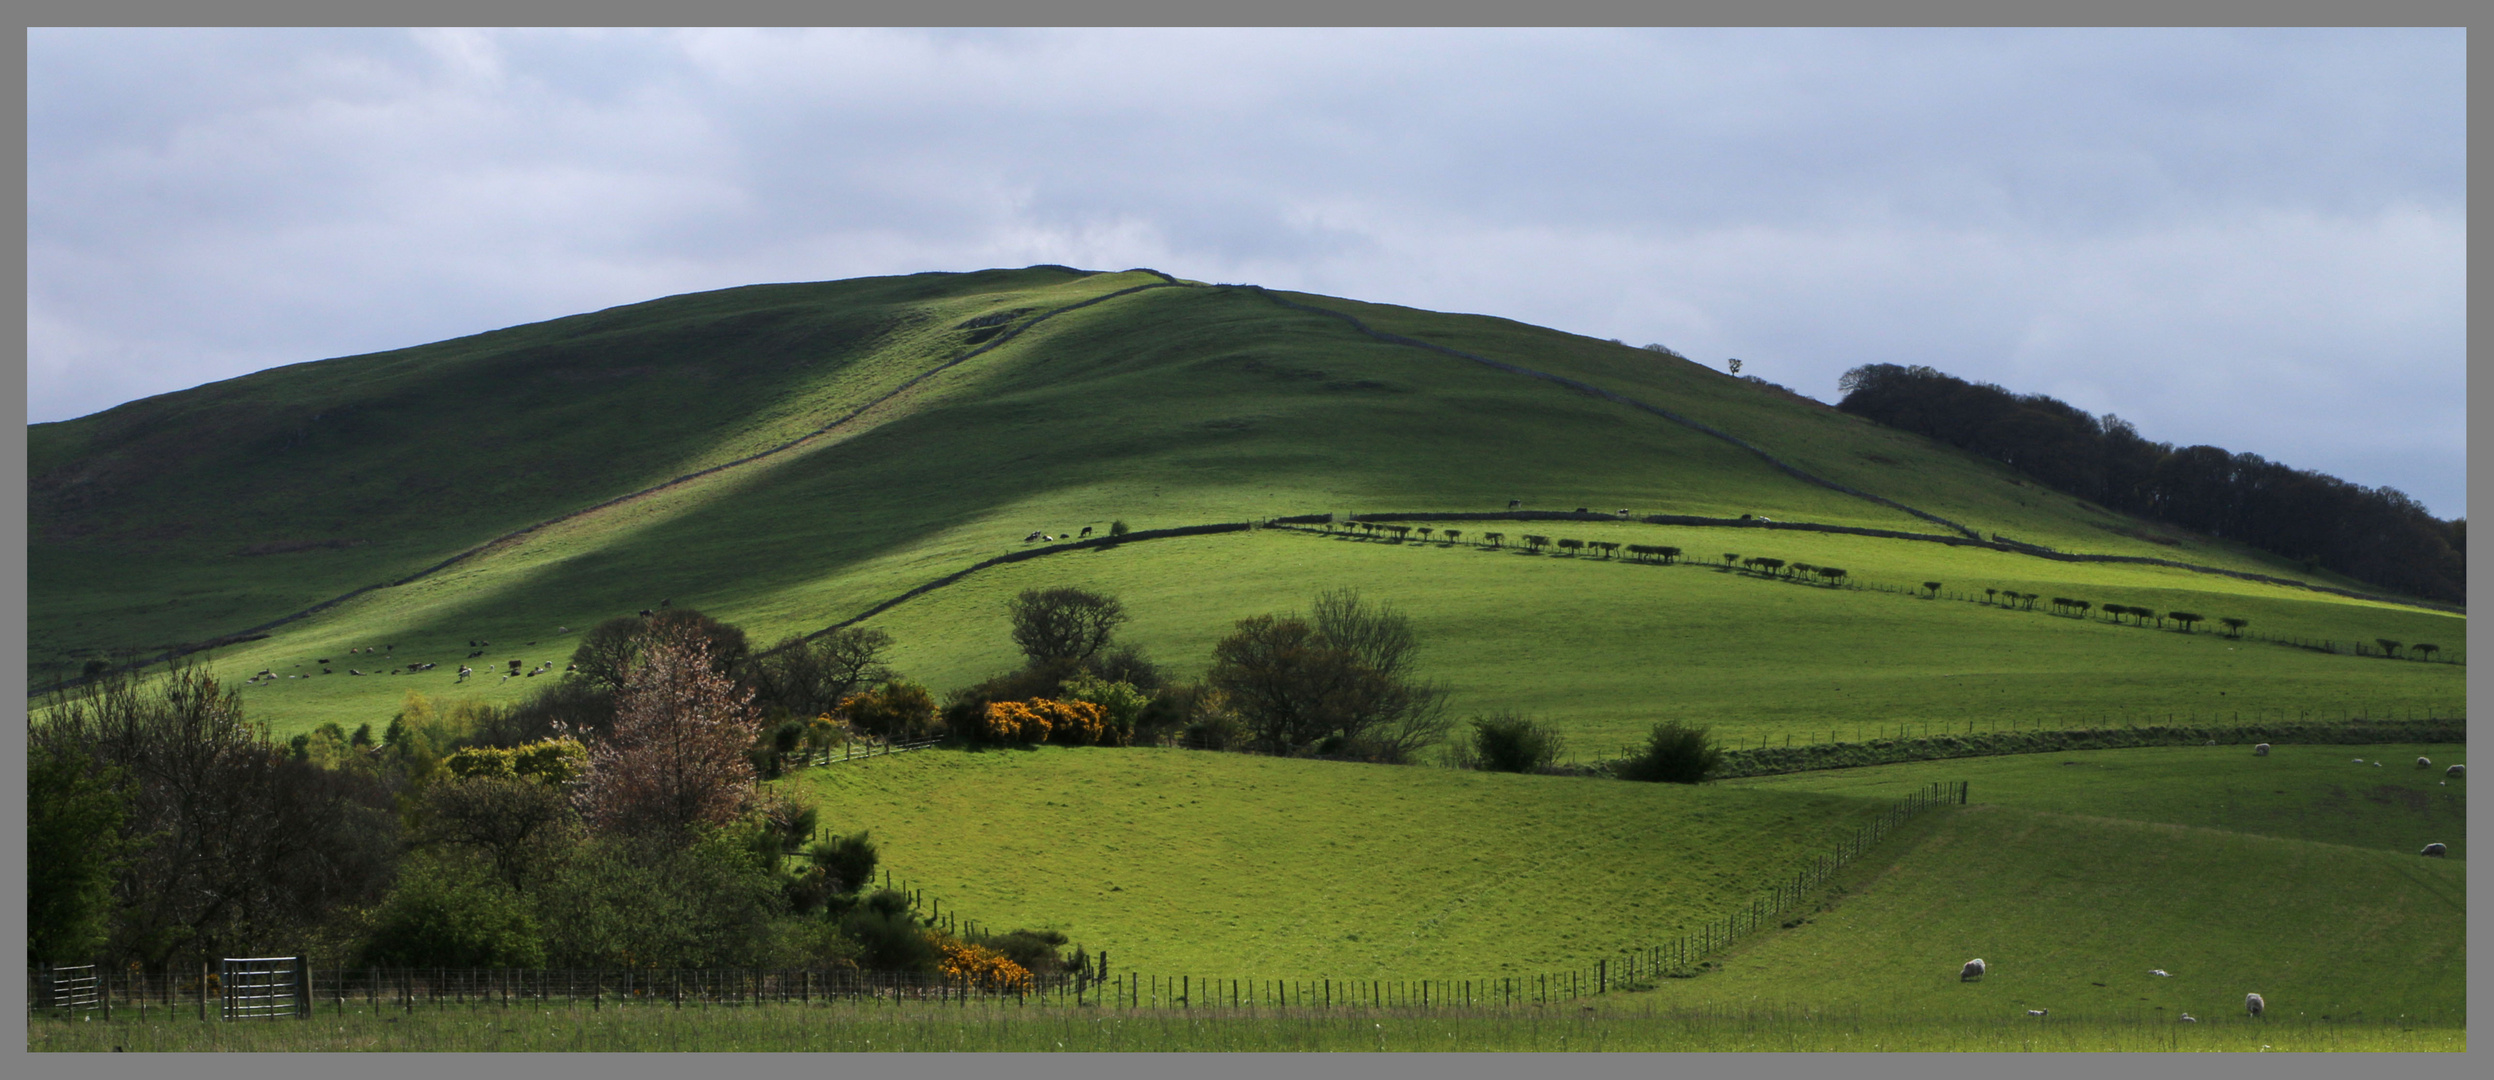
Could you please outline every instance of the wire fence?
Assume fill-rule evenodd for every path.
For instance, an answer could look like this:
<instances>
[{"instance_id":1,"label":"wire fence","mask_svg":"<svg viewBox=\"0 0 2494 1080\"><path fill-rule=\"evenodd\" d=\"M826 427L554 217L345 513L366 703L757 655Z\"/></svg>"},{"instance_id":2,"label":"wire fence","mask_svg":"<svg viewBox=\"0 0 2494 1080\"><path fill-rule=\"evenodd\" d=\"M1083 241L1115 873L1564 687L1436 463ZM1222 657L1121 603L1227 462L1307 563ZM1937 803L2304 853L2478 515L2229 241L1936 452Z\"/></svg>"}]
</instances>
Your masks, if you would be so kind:
<instances>
[{"instance_id":1,"label":"wire fence","mask_svg":"<svg viewBox=\"0 0 2494 1080\"><path fill-rule=\"evenodd\" d=\"M141 1018L308 1018L328 1013L496 1008L562 1003L598 1009L627 1005L703 1008L842 1001L968 1003L976 1001L1147 1009L1213 1007L1432 1009L1557 1003L1693 974L1707 958L1776 925L1784 915L1813 902L1832 877L1924 812L1967 801L1967 783L1939 781L1888 807L1844 840L1739 908L1685 935L1567 969L1471 978L1259 978L1110 970L1103 954L1099 967L1007 978L975 978L852 969L674 968L388 968L314 964L299 956L230 959L189 971L36 966L29 969L29 1016L113 1015L116 1006ZM926 923L958 929L961 921L931 904ZM897 884L917 905L925 894L904 881Z\"/></svg>"}]
</instances>

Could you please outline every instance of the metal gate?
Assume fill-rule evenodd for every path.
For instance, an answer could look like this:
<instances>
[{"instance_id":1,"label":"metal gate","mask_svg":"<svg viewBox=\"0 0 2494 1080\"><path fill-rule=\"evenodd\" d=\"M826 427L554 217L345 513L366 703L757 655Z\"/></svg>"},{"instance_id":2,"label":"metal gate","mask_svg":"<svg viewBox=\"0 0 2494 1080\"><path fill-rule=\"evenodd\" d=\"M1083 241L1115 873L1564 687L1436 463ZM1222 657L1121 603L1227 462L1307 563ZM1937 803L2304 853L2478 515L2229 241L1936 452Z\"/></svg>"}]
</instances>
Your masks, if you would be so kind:
<instances>
[{"instance_id":1,"label":"metal gate","mask_svg":"<svg viewBox=\"0 0 2494 1080\"><path fill-rule=\"evenodd\" d=\"M302 957L227 958L223 960L219 979L223 1018L228 1021L273 1018L308 1018L308 986Z\"/></svg>"},{"instance_id":2,"label":"metal gate","mask_svg":"<svg viewBox=\"0 0 2494 1080\"><path fill-rule=\"evenodd\" d=\"M76 1012L102 1009L101 988L96 965L84 965L50 968L50 1004L51 1008Z\"/></svg>"}]
</instances>

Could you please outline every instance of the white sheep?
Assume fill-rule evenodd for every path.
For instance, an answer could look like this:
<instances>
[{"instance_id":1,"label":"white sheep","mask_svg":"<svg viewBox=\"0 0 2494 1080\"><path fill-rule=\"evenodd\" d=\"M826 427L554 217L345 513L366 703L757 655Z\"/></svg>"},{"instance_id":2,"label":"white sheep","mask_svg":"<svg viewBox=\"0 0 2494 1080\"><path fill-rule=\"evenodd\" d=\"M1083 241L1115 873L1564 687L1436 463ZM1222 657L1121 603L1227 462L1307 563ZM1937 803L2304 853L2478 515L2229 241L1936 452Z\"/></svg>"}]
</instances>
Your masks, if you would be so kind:
<instances>
[{"instance_id":1,"label":"white sheep","mask_svg":"<svg viewBox=\"0 0 2494 1080\"><path fill-rule=\"evenodd\" d=\"M1965 963L1961 969L1961 981L1967 981L1980 978L1986 973L1987 968L1984 960L1977 958Z\"/></svg>"},{"instance_id":2,"label":"white sheep","mask_svg":"<svg viewBox=\"0 0 2494 1080\"><path fill-rule=\"evenodd\" d=\"M2265 1008L2265 1001L2259 993L2249 993L2246 997L2245 1004L2248 1014L2255 1018L2261 1017Z\"/></svg>"},{"instance_id":3,"label":"white sheep","mask_svg":"<svg viewBox=\"0 0 2494 1080\"><path fill-rule=\"evenodd\" d=\"M2419 769L2425 769L2430 767L2432 763L2429 757L2423 756L2419 756L2416 760L2416 767Z\"/></svg>"},{"instance_id":4,"label":"white sheep","mask_svg":"<svg viewBox=\"0 0 2494 1080\"><path fill-rule=\"evenodd\" d=\"M2040 1018L2048 1015L2048 1009L2028 1009L2027 1015Z\"/></svg>"},{"instance_id":5,"label":"white sheep","mask_svg":"<svg viewBox=\"0 0 2494 1080\"><path fill-rule=\"evenodd\" d=\"M2447 850L2445 844L2438 842L2433 842L2426 845L2420 852L2421 856L2440 858L2446 857Z\"/></svg>"},{"instance_id":6,"label":"white sheep","mask_svg":"<svg viewBox=\"0 0 2494 1080\"><path fill-rule=\"evenodd\" d=\"M2180 1022L2189 1023L2198 1023L2197 1019L2184 1011L2179 1018Z\"/></svg>"},{"instance_id":7,"label":"white sheep","mask_svg":"<svg viewBox=\"0 0 2494 1080\"><path fill-rule=\"evenodd\" d=\"M2159 977L2171 977L2169 972L2162 969L2152 969L2150 974Z\"/></svg>"},{"instance_id":8,"label":"white sheep","mask_svg":"<svg viewBox=\"0 0 2494 1080\"><path fill-rule=\"evenodd\" d=\"M2465 764L2453 764L2446 769L2446 776L2450 778L2460 778L2464 777L2465 771Z\"/></svg>"},{"instance_id":9,"label":"white sheep","mask_svg":"<svg viewBox=\"0 0 2494 1080\"><path fill-rule=\"evenodd\" d=\"M2254 756L2267 756L2270 751L2270 744L2266 743L2258 743L2253 748Z\"/></svg>"}]
</instances>

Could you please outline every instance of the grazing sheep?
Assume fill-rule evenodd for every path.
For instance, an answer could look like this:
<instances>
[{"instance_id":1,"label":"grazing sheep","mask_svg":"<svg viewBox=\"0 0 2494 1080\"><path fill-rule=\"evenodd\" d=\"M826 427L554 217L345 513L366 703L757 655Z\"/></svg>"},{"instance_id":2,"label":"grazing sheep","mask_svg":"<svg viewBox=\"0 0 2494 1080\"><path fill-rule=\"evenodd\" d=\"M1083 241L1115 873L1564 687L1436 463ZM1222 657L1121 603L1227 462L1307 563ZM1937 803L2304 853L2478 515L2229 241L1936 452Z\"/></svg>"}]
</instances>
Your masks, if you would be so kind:
<instances>
[{"instance_id":1,"label":"grazing sheep","mask_svg":"<svg viewBox=\"0 0 2494 1080\"><path fill-rule=\"evenodd\" d=\"M2421 856L2440 858L2446 857L2447 850L2445 844L2438 842L2433 842L2425 846L2420 852Z\"/></svg>"},{"instance_id":2,"label":"grazing sheep","mask_svg":"<svg viewBox=\"0 0 2494 1080\"><path fill-rule=\"evenodd\" d=\"M2186 1023L2198 1023L2197 1019L2186 1012L2180 1015L2179 1021Z\"/></svg>"},{"instance_id":3,"label":"grazing sheep","mask_svg":"<svg viewBox=\"0 0 2494 1080\"><path fill-rule=\"evenodd\" d=\"M2048 1009L2028 1009L2027 1015L2040 1018L2048 1015Z\"/></svg>"},{"instance_id":4,"label":"grazing sheep","mask_svg":"<svg viewBox=\"0 0 2494 1080\"><path fill-rule=\"evenodd\" d=\"M2271 748L2269 743L2258 743L2253 748L2253 753L2257 756L2267 756Z\"/></svg>"},{"instance_id":5,"label":"grazing sheep","mask_svg":"<svg viewBox=\"0 0 2494 1080\"><path fill-rule=\"evenodd\" d=\"M2364 759L2359 757L2351 759L2351 763L2361 764L2364 763Z\"/></svg>"},{"instance_id":6,"label":"grazing sheep","mask_svg":"<svg viewBox=\"0 0 2494 1080\"><path fill-rule=\"evenodd\" d=\"M2459 778L2464 777L2465 769L2465 764L2453 764L2446 769L2446 776L2452 778Z\"/></svg>"},{"instance_id":7,"label":"grazing sheep","mask_svg":"<svg viewBox=\"0 0 2494 1080\"><path fill-rule=\"evenodd\" d=\"M1977 958L1966 962L1961 969L1961 981L1968 981L1981 978L1986 972L1987 968L1984 960Z\"/></svg>"},{"instance_id":8,"label":"grazing sheep","mask_svg":"<svg viewBox=\"0 0 2494 1080\"><path fill-rule=\"evenodd\" d=\"M2245 1004L2248 1014L2255 1018L2261 1017L2265 1008L2265 1001L2259 993L2249 993L2246 997Z\"/></svg>"},{"instance_id":9,"label":"grazing sheep","mask_svg":"<svg viewBox=\"0 0 2494 1080\"><path fill-rule=\"evenodd\" d=\"M2152 969L2150 974L2159 977L2171 977L2169 972L2162 969Z\"/></svg>"},{"instance_id":10,"label":"grazing sheep","mask_svg":"<svg viewBox=\"0 0 2494 1080\"><path fill-rule=\"evenodd\" d=\"M350 675L355 676L360 676L364 674L360 669L354 669L350 668Z\"/></svg>"},{"instance_id":11,"label":"grazing sheep","mask_svg":"<svg viewBox=\"0 0 2494 1080\"><path fill-rule=\"evenodd\" d=\"M2421 769L2429 768L2432 764L2428 756L2419 756L2416 760L2416 768Z\"/></svg>"}]
</instances>

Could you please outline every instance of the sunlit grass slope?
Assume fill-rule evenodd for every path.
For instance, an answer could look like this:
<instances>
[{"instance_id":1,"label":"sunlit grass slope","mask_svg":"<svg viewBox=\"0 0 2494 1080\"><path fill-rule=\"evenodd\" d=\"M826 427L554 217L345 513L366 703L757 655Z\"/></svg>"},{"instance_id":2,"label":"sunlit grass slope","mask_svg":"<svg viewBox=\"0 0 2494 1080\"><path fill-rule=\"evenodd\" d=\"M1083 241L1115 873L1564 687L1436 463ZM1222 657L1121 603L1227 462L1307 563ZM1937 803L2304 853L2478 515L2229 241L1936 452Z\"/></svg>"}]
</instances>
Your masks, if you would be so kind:
<instances>
[{"instance_id":1,"label":"sunlit grass slope","mask_svg":"<svg viewBox=\"0 0 2494 1080\"><path fill-rule=\"evenodd\" d=\"M1762 1001L1887 1010L1908 1015L2024 1018L2025 1009L2049 1009L2053 1021L2142 1014L2245 1025L2244 994L2261 993L2274 1020L2409 1021L2444 1027L2464 1025L2466 923L2464 864L2371 848L1987 805L1938 814L1910 830L1893 860L1865 869L1831 908L1734 951L1719 971L1688 980L1667 980L1651 994L1661 1003ZM1959 982L1958 966L1974 956L1986 959L1990 972L1979 982Z\"/></svg>"},{"instance_id":2,"label":"sunlit grass slope","mask_svg":"<svg viewBox=\"0 0 2494 1080\"><path fill-rule=\"evenodd\" d=\"M998 929L1026 926L1059 928L1122 970L1246 978L1484 976L1554 970L1690 931L1849 834L1885 803L1833 797L1283 759L1165 749L1045 748L1034 751L933 751L806 770L791 782L820 800L830 829L871 828L891 872L926 888L949 911Z\"/></svg>"},{"instance_id":3,"label":"sunlit grass slope","mask_svg":"<svg viewBox=\"0 0 2494 1080\"><path fill-rule=\"evenodd\" d=\"M2414 854L2429 842L2445 843L2453 859L2466 857L2466 781L2446 778L2445 767L2468 760L2464 745L2377 746L2277 745L2263 758L2242 745L2068 752L1913 763L1763 777L1730 782L1740 787L1886 798L1902 797L1936 780L1967 780L1972 801L2023 809L2192 826ZM2430 769L2413 766L2419 756L2431 758Z\"/></svg>"},{"instance_id":4,"label":"sunlit grass slope","mask_svg":"<svg viewBox=\"0 0 2494 1080\"><path fill-rule=\"evenodd\" d=\"M1040 268L739 288L658 300L396 351L294 365L135 402L70 422L30 425L30 648L38 665L71 648L147 647L226 634L360 586L396 578L498 534L802 436L972 347L982 330L958 325L979 316L1058 307L1158 278Z\"/></svg>"},{"instance_id":5,"label":"sunlit grass slope","mask_svg":"<svg viewBox=\"0 0 2494 1080\"><path fill-rule=\"evenodd\" d=\"M1904 724L1951 730L2184 720L2452 713L2465 699L2465 667L2327 654L2297 648L1866 590L1832 590L1694 565L1667 566L1261 530L1068 553L988 569L887 612L868 623L895 636L900 669L941 692L1017 665L1004 604L1022 589L1074 583L1119 595L1134 617L1123 633L1182 678L1202 674L1214 642L1240 617L1300 608L1317 589L1346 585L1410 613L1422 640L1424 672L1451 685L1458 715L1512 709L1556 721L1579 759L1610 754L1662 718L1705 723L1732 740L1850 740ZM472 637L496 642L485 662L562 660L587 622L522 621L502 613L562 609L561 594L535 591L587 569L505 573L487 565L358 601L302 631L237 647L220 661L229 672L317 673L308 662L361 643L396 642L398 656L447 663L419 676L311 676L246 690L255 713L290 731L326 720L385 722L406 689L506 703L537 687L531 679L455 681L449 673ZM2244 616L2258 629L2345 640L2387 636L2465 650L2465 619L2407 608L2337 602L2302 591L2168 569L2064 564L1901 541L1748 533L1779 556L1846 557L1857 578L1877 583L2000 580L2055 594L2076 584L1982 575L1981 570L2062 569L2116 583L2088 594ZM791 587L781 597L823 596L820 606L750 622L760 637L829 624L866 606L856 594L815 584ZM1570 531L1698 544L1701 531L1620 525ZM906 565L877 584L892 593L951 566ZM752 608L701 605L733 619ZM515 604L501 586L536 600Z\"/></svg>"}]
</instances>

